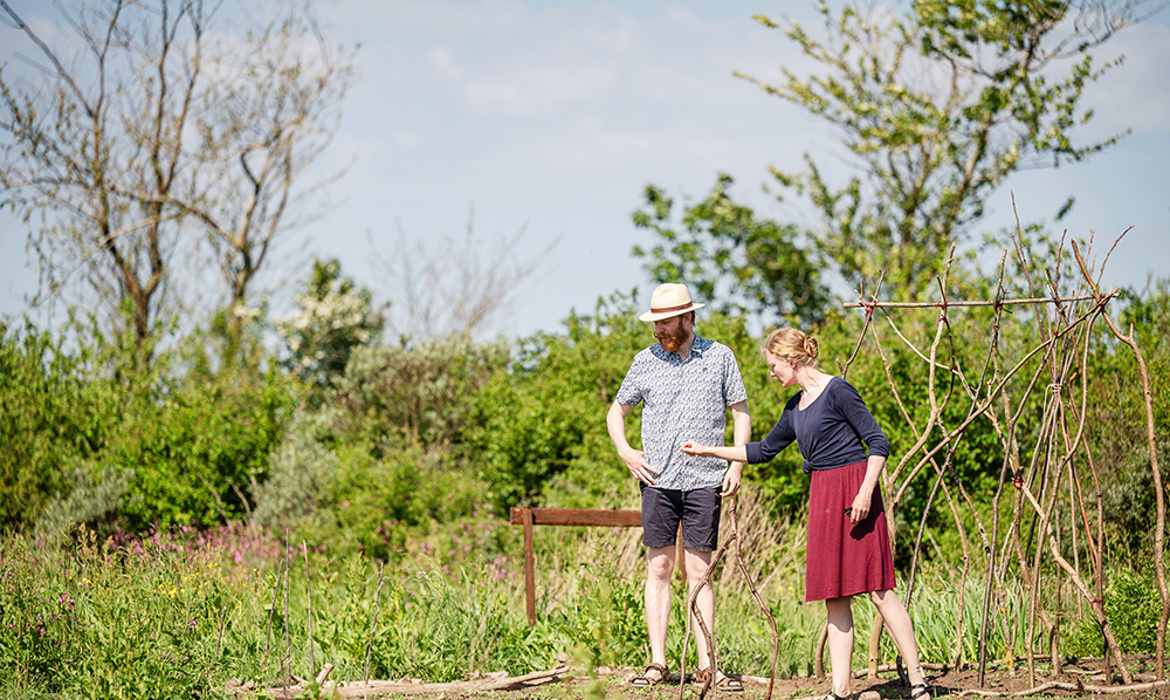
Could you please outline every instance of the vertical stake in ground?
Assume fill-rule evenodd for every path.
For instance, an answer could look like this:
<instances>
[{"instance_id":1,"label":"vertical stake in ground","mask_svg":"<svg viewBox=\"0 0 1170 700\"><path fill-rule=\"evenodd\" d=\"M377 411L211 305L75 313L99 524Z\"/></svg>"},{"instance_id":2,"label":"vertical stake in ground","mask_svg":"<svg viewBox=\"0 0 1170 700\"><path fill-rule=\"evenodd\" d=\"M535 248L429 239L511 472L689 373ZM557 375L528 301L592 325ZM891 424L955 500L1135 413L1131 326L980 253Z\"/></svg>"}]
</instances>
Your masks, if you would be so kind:
<instances>
[{"instance_id":1,"label":"vertical stake in ground","mask_svg":"<svg viewBox=\"0 0 1170 700\"><path fill-rule=\"evenodd\" d=\"M534 624L536 620L535 603L535 559L533 537L533 527L534 523L532 509L524 507L521 511L524 533L525 575L526 608L529 624Z\"/></svg>"}]
</instances>

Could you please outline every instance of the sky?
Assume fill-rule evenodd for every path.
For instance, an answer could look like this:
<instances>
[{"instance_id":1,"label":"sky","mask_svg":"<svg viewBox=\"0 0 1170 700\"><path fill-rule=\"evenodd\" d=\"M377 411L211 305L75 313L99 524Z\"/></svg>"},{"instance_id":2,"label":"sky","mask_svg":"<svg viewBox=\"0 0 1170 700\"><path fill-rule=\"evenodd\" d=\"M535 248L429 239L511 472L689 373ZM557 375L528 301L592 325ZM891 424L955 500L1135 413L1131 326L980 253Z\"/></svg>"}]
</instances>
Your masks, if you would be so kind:
<instances>
[{"instance_id":1,"label":"sky","mask_svg":"<svg viewBox=\"0 0 1170 700\"><path fill-rule=\"evenodd\" d=\"M781 32L760 26L751 15L811 17L811 2L766 0L596 2L516 0L335 0L315 3L325 31L335 41L357 46L358 79L345 100L342 124L321 168L347 168L344 177L329 190L334 205L294 243L310 254L340 258L344 271L385 299L388 273L375 259L394 255L404 236L410 246L463 236L473 209L475 239L490 259L492 246L523 231L515 259L538 262L492 330L509 336L558 331L571 310L590 314L598 298L635 289L644 306L654 285L630 249L653 244L652 236L630 222L647 184L656 184L680 200L704 198L721 170L736 178L734 195L764 216L797 221L807 215L764 194L770 165L793 170L805 151L837 163L844 157L833 133L811 117L732 74L736 71L774 81L781 65L799 69L803 60ZM1048 218L1071 195L1078 203L1062 224L1075 239L1094 237L1100 254L1130 227L1106 268L1105 284L1142 287L1150 276L1166 277L1170 250L1170 42L1170 11L1166 10L1116 36L1099 53L1106 60L1125 54L1124 64L1087 89L1085 103L1097 109L1085 139L1133 129L1120 144L1079 164L1019 172L991 197L981 231L1013 225L1013 203L1024 221ZM27 231L9 217L0 219L0 314L11 319L25 313L36 282L25 248ZM12 4L27 16L36 15L40 3L24 0ZM0 46L12 40L11 31L0 26Z\"/></svg>"}]
</instances>

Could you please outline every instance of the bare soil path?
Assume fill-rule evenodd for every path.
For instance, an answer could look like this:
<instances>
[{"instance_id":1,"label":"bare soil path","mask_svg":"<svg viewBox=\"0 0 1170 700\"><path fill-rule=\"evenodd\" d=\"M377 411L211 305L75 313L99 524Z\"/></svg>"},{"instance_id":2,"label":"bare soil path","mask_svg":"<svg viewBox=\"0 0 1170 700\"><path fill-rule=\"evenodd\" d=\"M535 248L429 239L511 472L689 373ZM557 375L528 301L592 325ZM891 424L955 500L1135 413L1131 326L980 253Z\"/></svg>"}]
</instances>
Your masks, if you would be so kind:
<instances>
[{"instance_id":1,"label":"bare soil path","mask_svg":"<svg viewBox=\"0 0 1170 700\"><path fill-rule=\"evenodd\" d=\"M689 682L679 685L680 675L674 672L670 683L649 688L629 686L628 679L638 671L632 668L596 668L592 674L583 669L563 666L514 678L499 673L468 681L431 684L404 680L325 684L319 696L301 686L290 688L269 688L261 693L274 698L319 697L356 698L378 699L420 695L452 700L483 700L494 697L500 700L662 700L683 699L766 700L769 679L737 675L744 683L744 692L709 691L703 696L701 685ZM1056 677L1038 668L1035 682L1030 681L1026 666L1012 670L989 670L984 686L979 688L976 668L928 672L938 698L1022 697L1031 698L1089 698L1104 700L1170 700L1170 683L1155 681L1153 663L1148 659L1131 659L1129 664L1135 683L1121 687L1119 677L1108 683L1099 660L1069 661ZM857 678L853 683L853 700L895 700L909 697L909 691L893 673L882 673L878 679ZM774 680L771 697L776 700L821 699L828 691L828 679L795 678ZM254 698L257 687L238 690Z\"/></svg>"}]
</instances>

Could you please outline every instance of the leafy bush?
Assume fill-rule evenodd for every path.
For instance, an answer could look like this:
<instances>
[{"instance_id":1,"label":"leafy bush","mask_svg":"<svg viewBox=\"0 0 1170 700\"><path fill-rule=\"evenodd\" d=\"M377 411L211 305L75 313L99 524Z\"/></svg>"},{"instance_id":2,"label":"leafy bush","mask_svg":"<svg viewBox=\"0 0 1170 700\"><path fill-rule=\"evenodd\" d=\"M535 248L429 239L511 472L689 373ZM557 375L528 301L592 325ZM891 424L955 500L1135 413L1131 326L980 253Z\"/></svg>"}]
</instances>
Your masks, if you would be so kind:
<instances>
[{"instance_id":1,"label":"leafy bush","mask_svg":"<svg viewBox=\"0 0 1170 700\"><path fill-rule=\"evenodd\" d=\"M266 479L270 453L279 442L296 397L291 384L275 371L260 375L228 374L206 381L179 382L155 395L143 391L132 403L119 430L103 454L103 459L132 475L130 490L137 497L120 509L127 527L140 532L155 524L165 528L177 523L204 528L247 515L255 485Z\"/></svg>"},{"instance_id":2,"label":"leafy bush","mask_svg":"<svg viewBox=\"0 0 1170 700\"><path fill-rule=\"evenodd\" d=\"M381 445L423 444L444 447L461 443L469 429L478 392L502 370L508 359L508 347L503 341L476 345L466 335L422 342L412 347L385 345L362 347L355 350L331 400L343 410L336 429L349 441L360 442L376 448Z\"/></svg>"},{"instance_id":3,"label":"leafy bush","mask_svg":"<svg viewBox=\"0 0 1170 700\"><path fill-rule=\"evenodd\" d=\"M28 324L20 331L0 323L0 442L4 447L0 452L0 530L33 524L54 496L69 491L71 467L98 453L104 446L121 414L119 390L108 381L92 379L89 372L90 355L85 352L68 353L64 347L66 333L56 339Z\"/></svg>"},{"instance_id":4,"label":"leafy bush","mask_svg":"<svg viewBox=\"0 0 1170 700\"><path fill-rule=\"evenodd\" d=\"M1151 655L1155 653L1157 627L1162 611L1162 604L1153 570L1138 572L1127 569L1118 569L1111 572L1104 600L1104 609L1120 650L1124 654ZM1062 638L1062 648L1071 654L1085 657L1101 656L1103 647L1103 635L1093 616L1088 614L1074 619L1067 636Z\"/></svg>"},{"instance_id":5,"label":"leafy bush","mask_svg":"<svg viewBox=\"0 0 1170 700\"><path fill-rule=\"evenodd\" d=\"M331 446L334 439L332 427L338 413L335 409L326 408L319 410L296 410L279 444L271 452L267 479L256 486L253 520L258 525L278 531L286 527L294 527L303 519L314 517L322 501L326 500L329 486L340 463Z\"/></svg>"},{"instance_id":6,"label":"leafy bush","mask_svg":"<svg viewBox=\"0 0 1170 700\"><path fill-rule=\"evenodd\" d=\"M653 340L643 324L637 322L631 298L619 295L607 301L599 301L595 317L570 315L566 335L539 334L521 341L508 372L496 375L477 396L468 452L489 488L489 498L503 513L510 507L539 503L562 506L596 504L599 494L609 490L615 480L629 477L614 453L605 430L604 416L635 353ZM635 421L626 422L630 430L636 429Z\"/></svg>"},{"instance_id":7,"label":"leafy bush","mask_svg":"<svg viewBox=\"0 0 1170 700\"><path fill-rule=\"evenodd\" d=\"M87 331L71 320L56 339L29 326L19 334L0 326L0 437L7 448L1 452L0 527L33 526L45 532L84 522L112 529L114 521L139 532L153 525L189 524L204 527L247 515L255 485L265 480L270 453L298 394L296 384L273 371L261 371L256 365L216 375L197 369L185 375L170 371L185 350L184 346L156 358L149 369L136 366L137 351L118 338L108 339L90 327Z\"/></svg>"},{"instance_id":8,"label":"leafy bush","mask_svg":"<svg viewBox=\"0 0 1170 700\"><path fill-rule=\"evenodd\" d=\"M116 528L116 516L127 503L136 502L141 499L129 495L132 474L104 464L83 462L74 464L69 468L66 477L69 487L65 498L50 502L37 521L35 530L38 535L53 537L63 535L75 526L82 523L100 526L96 529L104 534Z\"/></svg>"},{"instance_id":9,"label":"leafy bush","mask_svg":"<svg viewBox=\"0 0 1170 700\"><path fill-rule=\"evenodd\" d=\"M409 553L433 555L437 567L454 572L463 564L476 567L487 566L503 551L504 543L495 536L502 523L489 507L481 507L483 487L467 470L452 462L449 454L424 452L416 447L386 452L381 458L375 458L356 449L344 449L337 472L329 490L330 497L325 508L330 526L318 533L317 540L338 548L357 547L366 554L382 560L396 561Z\"/></svg>"}]
</instances>

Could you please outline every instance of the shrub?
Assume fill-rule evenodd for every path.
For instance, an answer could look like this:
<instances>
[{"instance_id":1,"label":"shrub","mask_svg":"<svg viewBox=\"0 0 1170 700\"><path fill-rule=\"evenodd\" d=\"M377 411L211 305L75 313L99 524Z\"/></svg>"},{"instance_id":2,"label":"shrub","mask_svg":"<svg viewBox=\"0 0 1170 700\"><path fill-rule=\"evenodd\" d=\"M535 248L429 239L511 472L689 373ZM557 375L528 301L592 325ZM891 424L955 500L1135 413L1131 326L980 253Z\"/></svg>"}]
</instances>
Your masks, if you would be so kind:
<instances>
[{"instance_id":1,"label":"shrub","mask_svg":"<svg viewBox=\"0 0 1170 700\"><path fill-rule=\"evenodd\" d=\"M102 456L107 462L132 475L130 488L136 499L126 503L120 511L128 528L139 532L155 524L165 528L175 524L206 528L247 514L255 485L267 478L270 453L279 442L296 396L289 382L273 371L265 374L222 375L203 382L197 378L162 389L156 397L153 392L141 392L130 407L116 436Z\"/></svg>"},{"instance_id":2,"label":"shrub","mask_svg":"<svg viewBox=\"0 0 1170 700\"><path fill-rule=\"evenodd\" d=\"M329 490L330 497L325 507L331 527L320 533L320 540L336 547L357 547L367 555L386 561L399 560L408 552L434 555L437 565L451 573L465 563L475 566L485 565L501 552L502 545L491 536L501 525L488 506L481 509L483 486L447 453L431 453L415 448L388 451L378 459L355 448L343 449L339 468Z\"/></svg>"},{"instance_id":3,"label":"shrub","mask_svg":"<svg viewBox=\"0 0 1170 700\"><path fill-rule=\"evenodd\" d=\"M319 410L296 410L279 445L274 447L269 457L268 478L256 486L253 519L258 525L278 531L287 527L294 527L303 519L315 516L321 502L325 499L339 462L331 446L334 440L332 428L337 413L335 409L326 408Z\"/></svg>"},{"instance_id":4,"label":"shrub","mask_svg":"<svg viewBox=\"0 0 1170 700\"><path fill-rule=\"evenodd\" d=\"M599 303L595 317L570 315L567 335L538 334L520 341L507 373L497 374L477 396L468 454L489 487L489 499L503 513L510 507L560 500L555 505L581 505L594 500L617 479L629 478L606 435L604 417L634 354L651 339L644 324L638 323L629 297L619 296ZM626 425L632 429L637 426L631 419Z\"/></svg>"},{"instance_id":5,"label":"shrub","mask_svg":"<svg viewBox=\"0 0 1170 700\"><path fill-rule=\"evenodd\" d=\"M292 316L277 323L277 330L290 351L285 366L304 379L313 390L311 401L318 406L325 389L342 375L355 348L368 345L380 335L384 321L380 311L374 308L371 291L357 286L351 278L342 274L339 260L324 260L316 259L305 289L294 298L299 309Z\"/></svg>"},{"instance_id":6,"label":"shrub","mask_svg":"<svg viewBox=\"0 0 1170 700\"><path fill-rule=\"evenodd\" d=\"M50 502L37 521L35 530L38 535L53 538L64 534L77 525L83 523L97 526L96 531L102 534L109 534L116 526L116 515L125 504L139 500L129 496L131 473L100 463L78 462L70 466L66 478L69 487L65 498Z\"/></svg>"},{"instance_id":7,"label":"shrub","mask_svg":"<svg viewBox=\"0 0 1170 700\"><path fill-rule=\"evenodd\" d=\"M33 524L56 494L67 494L70 488L70 465L78 465L99 452L105 444L121 414L119 392L111 383L91 379L89 372L90 355L83 351L69 354L64 347L64 334L58 340L28 324L20 331L0 323L0 445L5 446L0 451L0 530Z\"/></svg>"},{"instance_id":8,"label":"shrub","mask_svg":"<svg viewBox=\"0 0 1170 700\"><path fill-rule=\"evenodd\" d=\"M1128 569L1118 569L1111 572L1104 600L1104 609L1120 650L1124 654L1151 655L1155 653L1157 627L1162 610L1162 604L1153 571L1136 572ZM1092 615L1085 615L1074 620L1062 646L1069 653L1080 656L1101 656L1103 647L1103 634Z\"/></svg>"},{"instance_id":9,"label":"shrub","mask_svg":"<svg viewBox=\"0 0 1170 700\"><path fill-rule=\"evenodd\" d=\"M444 447L461 442L469 428L478 392L506 365L509 348L502 342L475 344L465 335L424 342L412 347L383 345L356 348L331 400L343 410L336 429L350 441L361 441L370 446L416 444Z\"/></svg>"}]
</instances>

